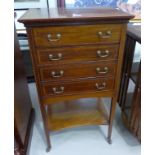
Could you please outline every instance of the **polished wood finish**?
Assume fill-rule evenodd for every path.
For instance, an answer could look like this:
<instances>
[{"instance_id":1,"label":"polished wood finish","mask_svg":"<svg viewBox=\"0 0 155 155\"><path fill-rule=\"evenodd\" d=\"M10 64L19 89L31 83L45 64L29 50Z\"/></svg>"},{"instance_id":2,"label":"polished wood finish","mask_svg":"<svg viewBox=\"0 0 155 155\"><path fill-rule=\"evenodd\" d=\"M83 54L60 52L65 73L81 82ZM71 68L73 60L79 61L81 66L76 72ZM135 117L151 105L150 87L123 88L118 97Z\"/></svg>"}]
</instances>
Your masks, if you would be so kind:
<instances>
[{"instance_id":1,"label":"polished wood finish","mask_svg":"<svg viewBox=\"0 0 155 155\"><path fill-rule=\"evenodd\" d=\"M122 25L118 24L106 24L102 25L95 25L95 27L92 25L75 26L59 27L50 27L36 28L33 30L35 42L35 45L38 47L49 47L73 45L93 44L100 43L100 44L107 43L119 43L120 39L120 35L122 27ZM57 35L61 35L59 39L57 39ZM49 39L49 35L51 35L51 39ZM101 32L103 34L98 34ZM110 34L107 33L110 32Z\"/></svg>"},{"instance_id":2,"label":"polished wood finish","mask_svg":"<svg viewBox=\"0 0 155 155\"><path fill-rule=\"evenodd\" d=\"M36 53L37 53L36 60L38 65L48 65L46 64L54 65L59 64L57 63L63 64L82 61L91 61L110 60L116 60L118 55L119 45L115 44L117 45L109 44L111 45L96 45L82 46L57 48L38 49ZM57 58L60 53L62 55L62 59L56 61L49 59L49 56L52 54L54 58ZM99 50L100 52L100 53L98 52ZM107 52L108 50L108 54Z\"/></svg>"},{"instance_id":3,"label":"polished wood finish","mask_svg":"<svg viewBox=\"0 0 155 155\"><path fill-rule=\"evenodd\" d=\"M36 23L38 27L39 26L40 26L48 24L49 25L58 25L62 23L66 25L67 23L71 24L72 23L73 25L79 23L88 23L86 22L93 24L93 22L99 23L98 22L104 23L119 22L123 23L124 22L128 22L128 20L133 18L134 16L122 11L117 9L109 8L80 8L76 9L58 8L52 8L48 9L44 8L38 8L36 9L31 9L22 16L18 21L24 23L27 27L30 26L34 26Z\"/></svg>"},{"instance_id":4,"label":"polished wood finish","mask_svg":"<svg viewBox=\"0 0 155 155\"><path fill-rule=\"evenodd\" d=\"M48 129L51 130L59 130L64 129L70 127L77 127L83 125L92 125L108 124L108 115L105 108L103 103L100 103L100 101L96 102L97 101L93 102L91 100L88 104L86 101L74 100L76 101L72 101L65 103L53 104L53 105L48 107L48 121L49 121L48 125Z\"/></svg>"},{"instance_id":5,"label":"polished wood finish","mask_svg":"<svg viewBox=\"0 0 155 155\"><path fill-rule=\"evenodd\" d=\"M43 117L44 127L48 145L47 150L49 150L51 146L49 138L49 130L59 130L64 128L85 125L105 124L109 125L108 134L108 142L111 143L112 124L114 117L121 72L126 30L126 24L133 16L127 14L115 9L103 9L99 8L85 9L71 9L59 8L57 9L51 9L47 10L43 9L33 9L28 11L19 21L24 23L27 29L34 71L40 103L41 112ZM97 102L98 109L86 109L85 112L82 105L80 110L69 107L73 104L68 104L68 101L83 98L88 98L91 97L112 97L112 104L110 112L110 115L106 120L101 109L100 102ZM56 104L59 108L59 102L66 101L65 106L69 108L64 108L63 113L53 112L53 109Z\"/></svg>"},{"instance_id":6,"label":"polished wood finish","mask_svg":"<svg viewBox=\"0 0 155 155\"><path fill-rule=\"evenodd\" d=\"M113 78L99 78L92 80L93 79L80 80L75 82L69 83L61 82L53 83L55 82L49 83L47 83L43 84L43 96L49 95L54 97L58 95L59 97L64 95L68 95L81 94L92 92L103 91L112 90L113 88L114 81Z\"/></svg>"},{"instance_id":7,"label":"polished wood finish","mask_svg":"<svg viewBox=\"0 0 155 155\"><path fill-rule=\"evenodd\" d=\"M80 63L75 63L71 65L67 64L67 65L53 66L44 67L40 68L40 73L42 82L43 81L55 81L59 80L59 81L63 80L64 81L68 80L72 81L76 79L83 79L87 78L100 77L115 76L116 64L118 62L112 61L105 62L101 61L102 62L98 62ZM73 69L74 67L74 71Z\"/></svg>"},{"instance_id":8,"label":"polished wood finish","mask_svg":"<svg viewBox=\"0 0 155 155\"><path fill-rule=\"evenodd\" d=\"M19 48L19 45L17 37L16 30L14 30L14 44L15 42L14 49L14 61L15 59L14 68L15 72L14 73L14 135L16 144L15 149L15 154L24 155L28 155L29 153L29 146L30 148L32 130L34 119L34 110L32 107L31 99L30 98L29 93L26 76L24 67L24 63L22 59L22 54Z\"/></svg>"},{"instance_id":9,"label":"polished wood finish","mask_svg":"<svg viewBox=\"0 0 155 155\"><path fill-rule=\"evenodd\" d=\"M124 63L122 71L122 75L119 93L119 96L118 101L121 107L122 111L122 118L124 122L124 123L131 132L136 136L139 141L141 141L141 62L139 62L133 63L135 48L136 42L141 43L141 28L142 27L138 26L129 25L128 27L126 43L124 59ZM132 80L135 85L134 91L133 93L129 93L127 92L129 85L130 80Z\"/></svg>"}]
</instances>

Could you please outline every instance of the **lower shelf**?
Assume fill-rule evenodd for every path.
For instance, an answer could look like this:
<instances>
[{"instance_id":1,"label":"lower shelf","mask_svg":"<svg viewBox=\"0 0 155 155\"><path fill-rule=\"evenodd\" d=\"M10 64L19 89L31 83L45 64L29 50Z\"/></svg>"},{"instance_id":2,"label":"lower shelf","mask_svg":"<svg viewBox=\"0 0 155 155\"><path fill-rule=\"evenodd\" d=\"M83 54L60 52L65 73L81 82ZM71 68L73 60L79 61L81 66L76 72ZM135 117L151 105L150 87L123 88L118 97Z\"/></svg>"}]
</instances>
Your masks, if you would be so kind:
<instances>
[{"instance_id":1,"label":"lower shelf","mask_svg":"<svg viewBox=\"0 0 155 155\"><path fill-rule=\"evenodd\" d=\"M97 125L108 124L108 116L103 104L101 102L91 103L87 103L90 101L84 102L80 102L80 100L76 100L78 101L61 103L53 104L48 106L47 115L48 119L48 129L54 131L55 131L71 127L75 127L87 125Z\"/></svg>"}]
</instances>

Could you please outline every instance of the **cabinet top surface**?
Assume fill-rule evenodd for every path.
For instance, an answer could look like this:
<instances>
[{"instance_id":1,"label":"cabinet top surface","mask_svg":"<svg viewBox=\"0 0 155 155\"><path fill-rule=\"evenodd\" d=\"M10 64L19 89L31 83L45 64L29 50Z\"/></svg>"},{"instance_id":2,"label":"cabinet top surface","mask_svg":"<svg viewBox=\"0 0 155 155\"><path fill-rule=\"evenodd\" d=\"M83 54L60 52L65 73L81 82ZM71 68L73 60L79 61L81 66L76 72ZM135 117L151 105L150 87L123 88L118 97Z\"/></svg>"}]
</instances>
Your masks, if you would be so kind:
<instances>
[{"instance_id":1,"label":"cabinet top surface","mask_svg":"<svg viewBox=\"0 0 155 155\"><path fill-rule=\"evenodd\" d=\"M112 20L128 20L134 17L134 16L117 9L107 8L80 8L76 9L58 8L49 8L51 9L44 8L41 8L37 9L30 9L17 21L27 24L27 23L48 22L76 22L84 20L85 21L89 20L93 21L98 20L103 20L107 21Z\"/></svg>"}]
</instances>

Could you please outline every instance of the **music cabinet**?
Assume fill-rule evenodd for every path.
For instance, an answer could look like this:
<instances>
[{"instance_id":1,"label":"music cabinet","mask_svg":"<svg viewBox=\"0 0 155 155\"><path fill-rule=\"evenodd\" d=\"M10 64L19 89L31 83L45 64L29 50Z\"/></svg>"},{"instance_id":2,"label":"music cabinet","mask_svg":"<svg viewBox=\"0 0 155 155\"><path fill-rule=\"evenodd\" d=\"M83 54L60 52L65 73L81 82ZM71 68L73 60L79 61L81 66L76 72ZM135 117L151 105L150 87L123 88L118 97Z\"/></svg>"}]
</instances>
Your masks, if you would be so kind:
<instances>
[{"instance_id":1,"label":"music cabinet","mask_svg":"<svg viewBox=\"0 0 155 155\"><path fill-rule=\"evenodd\" d=\"M24 14L18 21L25 24L28 36L33 67L40 103L40 107L42 114L47 142L47 151L49 151L51 147L49 135L49 131L54 131L70 127L86 125L98 125L105 124L109 126L108 133L108 142L111 143L112 122L114 118L114 114L117 98L120 80L123 55L126 32L126 26L128 22L133 16L116 9L102 8L93 8L75 9L59 8L55 9L51 8L52 9L31 9ZM99 102L95 108L90 108L89 104L85 105L86 104L74 103L70 104L68 100L72 100L82 98L96 98L105 97L111 97L112 99L110 114L107 118L105 115L105 110L101 108L100 104ZM64 106L59 106L61 101L65 101Z\"/></svg>"}]
</instances>

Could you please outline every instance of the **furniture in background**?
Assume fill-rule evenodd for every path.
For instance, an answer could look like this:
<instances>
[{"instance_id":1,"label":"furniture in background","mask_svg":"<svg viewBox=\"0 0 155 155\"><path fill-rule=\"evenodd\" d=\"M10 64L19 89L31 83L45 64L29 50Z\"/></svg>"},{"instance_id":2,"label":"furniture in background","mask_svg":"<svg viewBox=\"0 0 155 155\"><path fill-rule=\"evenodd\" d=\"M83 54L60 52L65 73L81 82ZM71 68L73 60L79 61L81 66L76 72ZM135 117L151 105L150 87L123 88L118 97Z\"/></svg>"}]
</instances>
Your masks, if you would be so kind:
<instances>
[{"instance_id":1,"label":"furniture in background","mask_svg":"<svg viewBox=\"0 0 155 155\"><path fill-rule=\"evenodd\" d=\"M20 50L22 53L24 66L25 68L25 72L27 79L28 83L33 82L34 82L34 77L33 73L32 64L30 56L30 52L28 42L27 34L25 33L20 33L20 32L16 35L18 35L18 39L20 48Z\"/></svg>"},{"instance_id":2,"label":"furniture in background","mask_svg":"<svg viewBox=\"0 0 155 155\"><path fill-rule=\"evenodd\" d=\"M122 78L120 86L119 96L118 101L121 107L122 111L122 117L125 124L132 133L137 137L140 142L141 138L141 60L135 61L134 62L135 55L134 57L135 53L136 42L141 43L141 33L140 26L129 25L128 27L126 43L125 50L123 66L122 73ZM131 86L133 90L131 92ZM131 85L132 83L132 87Z\"/></svg>"},{"instance_id":3,"label":"furniture in background","mask_svg":"<svg viewBox=\"0 0 155 155\"><path fill-rule=\"evenodd\" d=\"M18 25L18 29L16 29L17 36L19 43L21 53L22 51L23 60L25 71L25 72L27 79L28 82L34 82L34 77L32 68L32 64L31 62L29 49L28 40L25 28L23 25L19 25L19 23L17 21L20 16L21 15L26 11L28 10L26 9L21 9L21 10L14 10L15 12L15 23L17 27ZM22 13L19 16L19 11ZM16 12L18 11L18 13Z\"/></svg>"},{"instance_id":4,"label":"furniture in background","mask_svg":"<svg viewBox=\"0 0 155 155\"><path fill-rule=\"evenodd\" d=\"M23 61L22 54L19 48L19 44L17 36L16 30L14 30L14 74L14 139L15 143L14 154L17 155L28 155L30 145L31 141L31 136L33 128L34 116L34 110L32 107L31 101L30 99L27 81L25 72L24 65Z\"/></svg>"},{"instance_id":5,"label":"furniture in background","mask_svg":"<svg viewBox=\"0 0 155 155\"><path fill-rule=\"evenodd\" d=\"M126 33L126 26L129 19L134 17L117 9L100 9L102 8L74 9L58 8L56 9L32 9L19 19L19 22L24 23L28 36L32 61L40 103L40 107L42 114L47 143L47 151L49 151L51 147L49 131L55 131L69 127L72 127L86 125L99 125L104 124L109 126L108 131L108 142L111 143L112 124L114 117L115 109L119 87L120 82L121 70ZM111 97L112 99L110 113L107 117L105 110L101 107L101 103L98 103L94 109L90 104L74 103L70 103L71 100L82 98L89 98L89 97L93 98L104 97ZM61 101L66 101L61 107Z\"/></svg>"}]
</instances>

